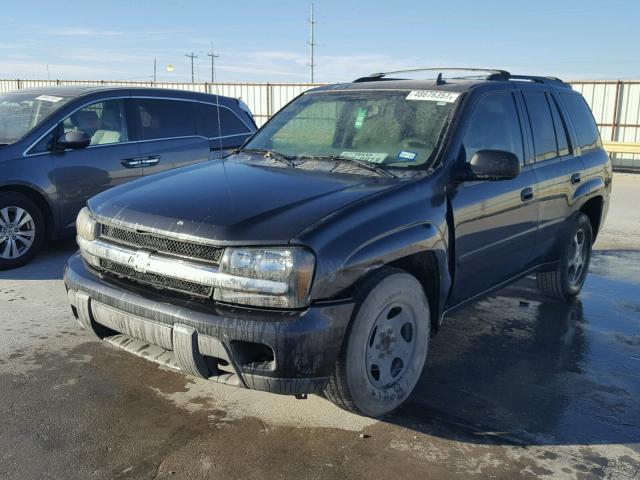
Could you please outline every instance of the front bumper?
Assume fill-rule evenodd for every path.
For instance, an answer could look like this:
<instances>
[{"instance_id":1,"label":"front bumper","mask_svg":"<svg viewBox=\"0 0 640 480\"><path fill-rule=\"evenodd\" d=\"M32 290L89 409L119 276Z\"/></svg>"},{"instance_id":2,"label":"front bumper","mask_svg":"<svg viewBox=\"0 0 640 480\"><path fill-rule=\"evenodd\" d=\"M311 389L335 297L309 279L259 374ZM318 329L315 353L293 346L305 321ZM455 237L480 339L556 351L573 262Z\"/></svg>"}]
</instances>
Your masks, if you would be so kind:
<instances>
[{"instance_id":1,"label":"front bumper","mask_svg":"<svg viewBox=\"0 0 640 480\"><path fill-rule=\"evenodd\" d=\"M349 301L315 304L303 311L273 311L216 305L213 301L182 299L117 281L89 270L78 253L70 258L63 278L73 311L81 325L116 346L148 359L197 376L233 385L280 394L304 394L321 392L333 370L354 305Z\"/></svg>"}]
</instances>

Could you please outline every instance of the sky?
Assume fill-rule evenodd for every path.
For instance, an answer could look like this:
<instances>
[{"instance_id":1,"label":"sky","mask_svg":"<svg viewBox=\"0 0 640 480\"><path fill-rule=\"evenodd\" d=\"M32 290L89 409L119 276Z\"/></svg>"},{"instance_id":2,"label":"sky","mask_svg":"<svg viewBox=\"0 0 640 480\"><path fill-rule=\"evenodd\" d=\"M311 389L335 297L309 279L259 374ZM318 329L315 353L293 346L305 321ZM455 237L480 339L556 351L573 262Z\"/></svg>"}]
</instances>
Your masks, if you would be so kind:
<instances>
[{"instance_id":1,"label":"sky","mask_svg":"<svg viewBox=\"0 0 640 480\"><path fill-rule=\"evenodd\" d=\"M309 82L309 1L182 0L178 1L66 0L62 3L47 1L3 1L0 16L0 78L115 80L151 80L156 58L158 81L191 81L191 62L184 54L195 53L195 81L210 81L210 48L216 53L216 80L222 82ZM559 76L564 79L640 79L640 0L538 0L534 1L502 0L407 0L383 1L315 0L316 34L316 82L349 81L370 73L408 68L452 66L503 68L515 73ZM173 64L173 72L166 71Z\"/></svg>"}]
</instances>

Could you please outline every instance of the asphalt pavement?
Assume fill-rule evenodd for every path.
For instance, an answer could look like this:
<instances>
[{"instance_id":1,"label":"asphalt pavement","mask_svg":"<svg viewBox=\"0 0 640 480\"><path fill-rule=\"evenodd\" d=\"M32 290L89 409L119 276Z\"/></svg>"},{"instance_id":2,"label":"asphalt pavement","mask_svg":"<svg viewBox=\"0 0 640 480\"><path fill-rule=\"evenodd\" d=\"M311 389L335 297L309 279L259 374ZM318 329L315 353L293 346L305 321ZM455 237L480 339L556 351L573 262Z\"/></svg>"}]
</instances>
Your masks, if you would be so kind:
<instances>
[{"instance_id":1,"label":"asphalt pavement","mask_svg":"<svg viewBox=\"0 0 640 480\"><path fill-rule=\"evenodd\" d=\"M613 200L607 223L597 242L590 273L583 291L574 303L553 302L540 297L530 277L450 317L431 344L427 366L411 400L394 415L381 421L350 415L319 396L303 400L228 387L182 375L103 344L79 328L68 307L61 278L65 262L75 249L73 242L54 243L30 265L0 274L0 479L220 478L262 479L353 478L381 479L428 478L578 478L640 479L640 293L640 176L615 174Z\"/></svg>"}]
</instances>

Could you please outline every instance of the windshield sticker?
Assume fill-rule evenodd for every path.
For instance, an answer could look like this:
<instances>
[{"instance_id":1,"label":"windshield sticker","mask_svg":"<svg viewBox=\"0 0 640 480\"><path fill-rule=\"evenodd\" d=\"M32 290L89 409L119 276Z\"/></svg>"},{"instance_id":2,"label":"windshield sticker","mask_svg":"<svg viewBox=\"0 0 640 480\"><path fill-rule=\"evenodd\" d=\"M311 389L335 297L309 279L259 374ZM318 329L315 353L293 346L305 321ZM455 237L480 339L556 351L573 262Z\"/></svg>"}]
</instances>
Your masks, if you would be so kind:
<instances>
[{"instance_id":1,"label":"windshield sticker","mask_svg":"<svg viewBox=\"0 0 640 480\"><path fill-rule=\"evenodd\" d=\"M398 159L405 161L413 161L417 158L417 153L409 151L400 151L397 156Z\"/></svg>"},{"instance_id":2,"label":"windshield sticker","mask_svg":"<svg viewBox=\"0 0 640 480\"><path fill-rule=\"evenodd\" d=\"M434 90L415 90L410 92L406 98L406 100L414 100L431 101L435 101L439 103L452 103L456 101L460 94L458 93L444 91Z\"/></svg>"},{"instance_id":3,"label":"windshield sticker","mask_svg":"<svg viewBox=\"0 0 640 480\"><path fill-rule=\"evenodd\" d=\"M384 162L388 155L387 153L366 152L354 152L344 151L339 156L344 158L365 161L372 163L380 163Z\"/></svg>"},{"instance_id":4,"label":"windshield sticker","mask_svg":"<svg viewBox=\"0 0 640 480\"><path fill-rule=\"evenodd\" d=\"M61 97L46 95L41 95L37 97L36 96L36 100L46 101L49 102L56 103L64 99Z\"/></svg>"},{"instance_id":5,"label":"windshield sticker","mask_svg":"<svg viewBox=\"0 0 640 480\"><path fill-rule=\"evenodd\" d=\"M367 111L367 110L368 109L360 107L358 111L354 125L355 130L356 129L360 129L362 126L366 117Z\"/></svg>"}]
</instances>

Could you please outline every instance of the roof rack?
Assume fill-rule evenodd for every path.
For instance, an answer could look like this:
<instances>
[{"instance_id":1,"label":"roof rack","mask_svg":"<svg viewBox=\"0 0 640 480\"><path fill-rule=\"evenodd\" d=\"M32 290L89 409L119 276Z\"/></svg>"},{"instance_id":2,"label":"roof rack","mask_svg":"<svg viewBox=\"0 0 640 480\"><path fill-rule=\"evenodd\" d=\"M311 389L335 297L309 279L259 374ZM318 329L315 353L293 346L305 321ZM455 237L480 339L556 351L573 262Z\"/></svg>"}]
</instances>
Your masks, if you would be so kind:
<instances>
[{"instance_id":1,"label":"roof rack","mask_svg":"<svg viewBox=\"0 0 640 480\"><path fill-rule=\"evenodd\" d=\"M438 83L443 82L442 77L442 72L447 71L458 71L481 72L488 73L484 78L487 79L505 79L509 77L510 73L504 70L495 69L473 68L468 68L464 67L460 68L452 67L443 67L439 68L426 68L408 69L395 71L375 73L368 76L359 78L353 81L355 83L385 80L396 80L398 79L387 78L388 75L402 73L411 73L425 71L430 71L439 72L438 79Z\"/></svg>"},{"instance_id":2,"label":"roof rack","mask_svg":"<svg viewBox=\"0 0 640 480\"><path fill-rule=\"evenodd\" d=\"M443 67L439 68L421 68L375 73L365 77L360 77L352 82L356 83L389 80L401 80L397 78L388 78L387 76L391 74L406 73L411 73L425 71L439 72L436 79L436 84L440 85L446 83L441 72L450 71L481 72L485 72L487 75L475 75L467 77L450 77L454 79L472 78L481 77L486 80L499 80L503 81L510 80L520 80L529 81L537 83L553 84L561 86L570 86L558 78L554 77L523 75L514 75L505 70L496 69L470 68Z\"/></svg>"}]
</instances>

